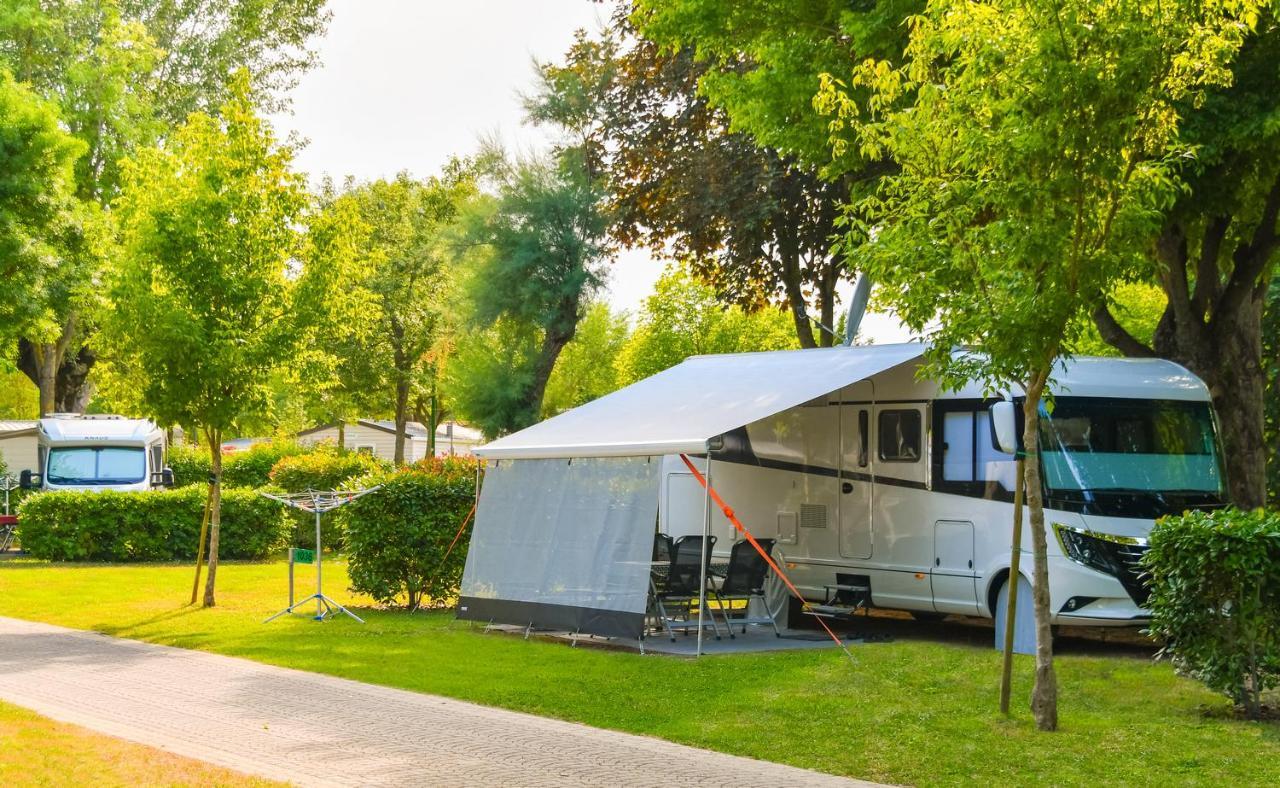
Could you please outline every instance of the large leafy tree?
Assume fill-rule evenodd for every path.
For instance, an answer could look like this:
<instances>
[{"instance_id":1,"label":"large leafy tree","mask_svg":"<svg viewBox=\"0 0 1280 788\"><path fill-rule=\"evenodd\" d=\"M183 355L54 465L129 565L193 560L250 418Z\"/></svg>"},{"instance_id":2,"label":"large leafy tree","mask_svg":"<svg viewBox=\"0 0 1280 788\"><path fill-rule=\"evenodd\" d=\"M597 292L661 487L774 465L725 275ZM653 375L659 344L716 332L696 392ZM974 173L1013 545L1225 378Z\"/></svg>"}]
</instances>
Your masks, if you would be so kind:
<instances>
[{"instance_id":1,"label":"large leafy tree","mask_svg":"<svg viewBox=\"0 0 1280 788\"><path fill-rule=\"evenodd\" d=\"M313 423L338 423L338 448L345 448L345 422L356 418L388 412L385 393L390 389L390 376L382 356L370 350L377 344L381 304L367 286L375 256L369 242L372 229L364 219L359 200L349 195L355 184L348 184L348 194L342 196L326 179L310 220L302 257L306 268L298 281L296 306L301 325L306 332L304 345L289 384L304 415Z\"/></svg>"},{"instance_id":2,"label":"large leafy tree","mask_svg":"<svg viewBox=\"0 0 1280 788\"><path fill-rule=\"evenodd\" d=\"M1252 4L1220 4L1186 0L1163 5L1085 0L971 3L966 0L937 0L911 22L911 39L901 64L871 61L856 69L850 84L873 91L866 102L829 79L820 104L833 113L836 132L849 123L855 134L836 136L837 154L856 147L862 157L891 157L901 170L851 211L857 259L881 281L881 294L914 330L930 332L929 367L947 384L976 379L993 388L1022 388L1027 491L1034 569L1033 592L1037 634L1036 671L1031 707L1040 729L1057 727L1057 694L1051 647L1045 524L1038 463L1039 417L1057 359L1074 345L1084 316L1100 304L1114 283L1140 269L1150 234L1159 224L1159 209L1176 195L1175 166L1191 149L1180 135L1178 106L1196 102L1206 86L1230 81L1230 65L1257 10Z\"/></svg>"},{"instance_id":3,"label":"large leafy tree","mask_svg":"<svg viewBox=\"0 0 1280 788\"><path fill-rule=\"evenodd\" d=\"M0 282L0 334L11 339L13 327L47 319L47 311L38 294L46 281L56 276L58 257L66 245L60 242L75 231L73 166L83 152L83 145L61 129L55 107L15 81L7 71L0 68Z\"/></svg>"},{"instance_id":4,"label":"large leafy tree","mask_svg":"<svg viewBox=\"0 0 1280 788\"><path fill-rule=\"evenodd\" d=\"M451 319L448 266L452 250L449 233L462 207L476 191L470 172L460 163L453 163L443 176L418 182L404 173L394 179L352 185L325 207L322 216L313 222L312 243L318 260L328 260L326 271L316 273L332 281L319 289L328 292L339 312L331 312L320 334L317 348L328 355L336 373L327 385L333 418L367 407L393 416L396 425L395 462L404 462L406 426L411 416L416 392L431 388L438 371L438 352ZM317 283L303 280L308 289Z\"/></svg>"},{"instance_id":5,"label":"large leafy tree","mask_svg":"<svg viewBox=\"0 0 1280 788\"><path fill-rule=\"evenodd\" d=\"M298 229L308 202L303 177L290 170L292 151L275 140L268 123L255 114L248 77L242 71L235 79L231 98L215 117L197 112L163 147L146 149L125 164L119 203L124 244L123 262L112 292L111 331L128 335L146 380L141 396L150 413L164 423L196 426L211 458L208 572L203 604L214 605L220 523L221 447L224 434L269 407L271 373L292 358L300 336L294 321L294 286L288 273L300 250Z\"/></svg>"},{"instance_id":6,"label":"large leafy tree","mask_svg":"<svg viewBox=\"0 0 1280 788\"><path fill-rule=\"evenodd\" d=\"M297 73L315 63L310 42L324 30L328 19L323 0L13 0L0 6L0 60L22 81L56 104L64 127L86 147L75 168L75 195L89 206L107 207L119 191L122 158L158 141L194 111L215 113L228 96L228 75L240 68L250 69L250 94L255 105L274 110ZM101 303L97 285L109 261L104 248L95 254L63 259L57 282L40 294L53 321L30 325L18 347L18 364L40 387L43 410L83 410L91 392L89 376L97 357L93 336Z\"/></svg>"},{"instance_id":7,"label":"large leafy tree","mask_svg":"<svg viewBox=\"0 0 1280 788\"><path fill-rule=\"evenodd\" d=\"M1263 504L1266 494L1265 467L1276 461L1275 447L1264 440L1264 393L1270 359L1263 354L1261 325L1269 286L1280 260L1280 25L1273 5L1267 6L1230 68L1230 80L1199 97L1179 103L1183 138L1194 154L1181 159L1176 171L1184 186L1166 209L1152 245L1154 250L1146 275L1159 284L1168 300L1153 338L1141 336L1127 330L1104 303L1093 314L1102 336L1127 355L1165 357L1186 365L1209 385L1222 429L1228 482L1233 502L1249 509Z\"/></svg>"},{"instance_id":8,"label":"large leafy tree","mask_svg":"<svg viewBox=\"0 0 1280 788\"><path fill-rule=\"evenodd\" d=\"M727 301L755 309L779 303L788 305L800 343L807 347L833 344L832 326L837 283L845 273L843 263L830 253L839 204L848 188L818 177L818 167L760 144L748 134L732 129L729 115L699 92L699 82L713 71L711 65L697 58L692 46L669 50L635 34L623 3L598 40L580 33L562 65L540 65L540 91L528 101L531 117L576 129L608 193L612 235L625 245L646 247L661 256L684 261ZM809 313L816 306L818 327Z\"/></svg>"},{"instance_id":9,"label":"large leafy tree","mask_svg":"<svg viewBox=\"0 0 1280 788\"><path fill-rule=\"evenodd\" d=\"M463 414L495 434L528 426L540 418L545 390L560 353L575 336L591 295L601 287L607 253L607 222L601 209L602 194L590 174L581 147L570 147L549 158L515 160L495 150L485 155L492 194L481 200L463 221L459 247L472 257L472 271L466 286L474 325L480 329L495 329L520 337L524 348L536 343L536 350L509 358L512 384L503 388L508 395L481 408L464 409Z\"/></svg>"}]
</instances>

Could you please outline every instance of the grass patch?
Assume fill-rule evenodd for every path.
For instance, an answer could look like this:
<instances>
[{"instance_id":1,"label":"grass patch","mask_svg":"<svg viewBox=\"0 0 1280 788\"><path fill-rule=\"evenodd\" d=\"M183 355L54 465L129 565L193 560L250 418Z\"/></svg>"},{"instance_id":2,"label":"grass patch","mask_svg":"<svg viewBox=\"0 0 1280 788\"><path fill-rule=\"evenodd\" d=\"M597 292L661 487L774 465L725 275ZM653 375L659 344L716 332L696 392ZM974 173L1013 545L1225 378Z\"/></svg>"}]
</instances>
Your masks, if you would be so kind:
<instances>
[{"instance_id":1,"label":"grass patch","mask_svg":"<svg viewBox=\"0 0 1280 788\"><path fill-rule=\"evenodd\" d=\"M130 786L143 785L198 786L269 786L282 784L252 777L158 749L95 733L77 726L54 721L13 705L0 702L0 784L9 786L54 785Z\"/></svg>"},{"instance_id":2,"label":"grass patch","mask_svg":"<svg viewBox=\"0 0 1280 788\"><path fill-rule=\"evenodd\" d=\"M367 626L343 619L321 624L300 617L264 625L261 620L285 604L285 566L281 563L222 563L219 569L220 605L210 610L187 607L192 569L175 565L73 566L9 560L0 563L0 614L250 659L565 719L860 778L911 784L990 782L1073 784L1280 784L1280 725L1222 719L1227 701L1143 657L1075 653L1059 657L1061 732L1038 734L1024 705L1030 693L1031 659L1018 657L1014 718L1006 720L997 713L999 657L981 631L971 644L907 639L852 647L853 662L833 650L708 657L698 660L632 654L489 634L452 621L452 614L361 610ZM341 602L368 604L346 593L341 564L326 561L326 589Z\"/></svg>"}]
</instances>

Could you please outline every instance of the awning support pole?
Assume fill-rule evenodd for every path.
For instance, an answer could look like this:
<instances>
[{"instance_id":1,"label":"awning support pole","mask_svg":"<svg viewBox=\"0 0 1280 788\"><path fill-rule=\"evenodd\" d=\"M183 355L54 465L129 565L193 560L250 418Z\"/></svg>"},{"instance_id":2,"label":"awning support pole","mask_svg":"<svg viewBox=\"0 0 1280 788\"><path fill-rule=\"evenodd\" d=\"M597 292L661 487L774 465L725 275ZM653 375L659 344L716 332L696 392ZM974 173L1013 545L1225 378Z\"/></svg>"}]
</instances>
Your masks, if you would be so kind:
<instances>
[{"instance_id":1,"label":"awning support pole","mask_svg":"<svg viewBox=\"0 0 1280 788\"><path fill-rule=\"evenodd\" d=\"M704 622L707 600L706 588L707 584L707 566L709 558L709 544L711 528L711 502L710 491L711 469L711 451L708 445L706 456L706 464L705 473L707 482L704 486L704 515L700 575L700 588L696 656L701 656L703 649Z\"/></svg>"},{"instance_id":2,"label":"awning support pole","mask_svg":"<svg viewBox=\"0 0 1280 788\"><path fill-rule=\"evenodd\" d=\"M715 501L731 525L748 541L778 578L782 581L800 603L806 612L813 613L812 607L769 554L739 520L734 512L712 488L709 477L705 477L700 473L686 454L678 455L696 480L703 485L707 492ZM852 661L853 658L844 643L831 629L819 615L814 618Z\"/></svg>"}]
</instances>

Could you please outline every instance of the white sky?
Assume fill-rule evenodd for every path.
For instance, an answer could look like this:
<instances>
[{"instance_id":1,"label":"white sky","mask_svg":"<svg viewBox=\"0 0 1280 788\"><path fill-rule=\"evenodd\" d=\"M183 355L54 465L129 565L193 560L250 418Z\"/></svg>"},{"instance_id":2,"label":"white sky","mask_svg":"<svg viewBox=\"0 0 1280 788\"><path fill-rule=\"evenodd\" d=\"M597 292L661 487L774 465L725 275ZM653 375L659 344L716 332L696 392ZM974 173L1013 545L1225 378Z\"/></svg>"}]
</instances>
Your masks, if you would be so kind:
<instances>
[{"instance_id":1,"label":"white sky","mask_svg":"<svg viewBox=\"0 0 1280 788\"><path fill-rule=\"evenodd\" d=\"M292 113L272 119L282 134L295 133L306 143L297 156L296 166L316 178L326 174L340 180L349 174L363 180L392 176L404 169L418 177L436 173L451 156L473 153L481 136L498 135L514 148L533 149L546 145L547 133L523 123L519 92L532 89L532 60L555 60L565 53L577 28L595 29L606 7L584 0L473 0L329 0L333 16L326 38L318 44L320 66L303 76L292 94ZM623 253L612 268L608 299L615 308L634 311L649 293L663 266L645 253ZM905 338L893 318L868 314L863 332L882 342Z\"/></svg>"}]
</instances>

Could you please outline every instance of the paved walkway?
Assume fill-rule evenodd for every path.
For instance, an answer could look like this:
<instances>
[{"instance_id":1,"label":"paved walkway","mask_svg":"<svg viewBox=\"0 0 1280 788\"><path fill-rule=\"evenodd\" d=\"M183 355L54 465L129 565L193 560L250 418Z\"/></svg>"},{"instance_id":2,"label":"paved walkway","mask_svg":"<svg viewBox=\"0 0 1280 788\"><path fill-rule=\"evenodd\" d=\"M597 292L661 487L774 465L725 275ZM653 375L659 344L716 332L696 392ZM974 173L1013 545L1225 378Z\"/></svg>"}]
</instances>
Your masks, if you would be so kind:
<instances>
[{"instance_id":1,"label":"paved walkway","mask_svg":"<svg viewBox=\"0 0 1280 788\"><path fill-rule=\"evenodd\" d=\"M655 786L850 786L858 783L784 766L695 749L655 739L604 730L422 694L270 666L236 658L111 638L93 633L0 617L0 698L56 719L241 771L304 785L559 786L614 785Z\"/></svg>"}]
</instances>

